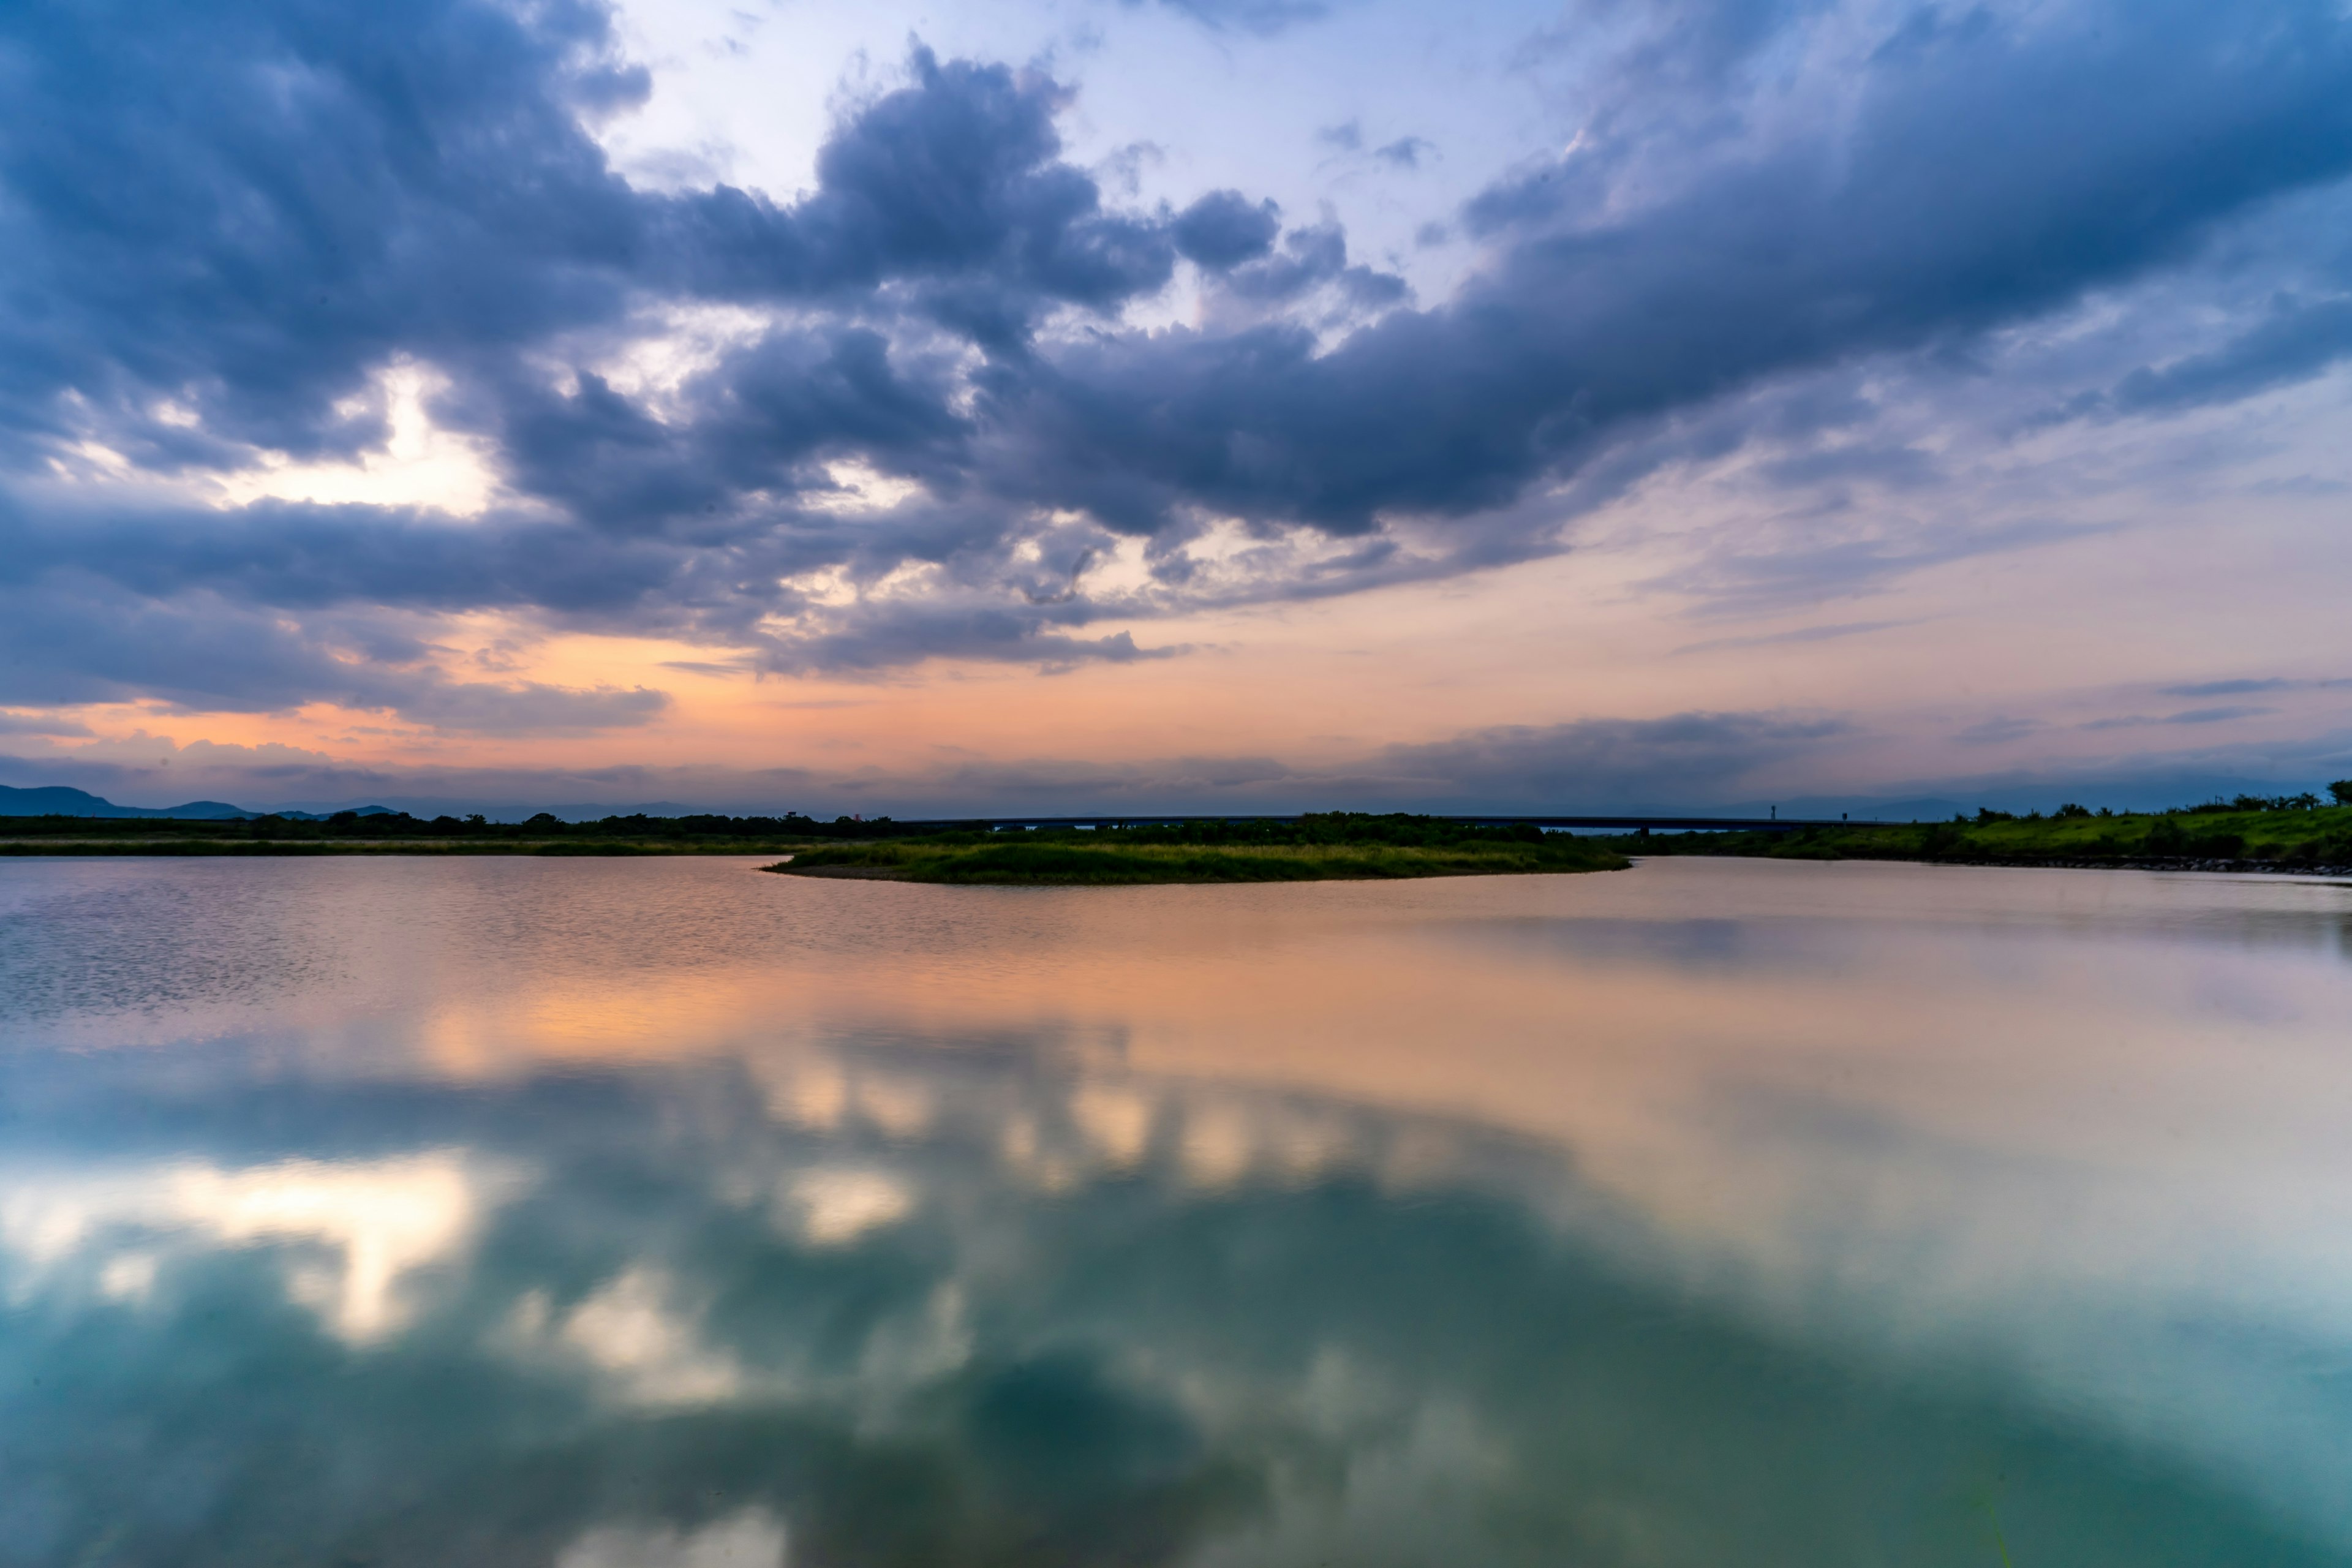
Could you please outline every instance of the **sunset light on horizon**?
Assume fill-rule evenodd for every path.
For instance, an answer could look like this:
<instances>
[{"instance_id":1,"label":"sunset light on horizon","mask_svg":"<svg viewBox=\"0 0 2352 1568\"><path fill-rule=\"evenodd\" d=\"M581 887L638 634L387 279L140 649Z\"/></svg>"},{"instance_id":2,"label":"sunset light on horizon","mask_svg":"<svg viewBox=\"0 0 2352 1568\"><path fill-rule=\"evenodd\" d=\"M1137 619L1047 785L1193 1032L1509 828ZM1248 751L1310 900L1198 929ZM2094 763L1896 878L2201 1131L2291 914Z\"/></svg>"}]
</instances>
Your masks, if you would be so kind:
<instances>
[{"instance_id":1,"label":"sunset light on horizon","mask_svg":"<svg viewBox=\"0 0 2352 1568\"><path fill-rule=\"evenodd\" d=\"M833 813L1580 809L2168 805L2240 788L2294 792L2351 773L2352 36L2335 0L2255 5L1576 1L1442 11L1390 0L1034 0L988 8L440 0L378 14L238 0L222 6L22 6L0 21L0 784L74 786L134 805L698 808Z\"/></svg>"}]
</instances>

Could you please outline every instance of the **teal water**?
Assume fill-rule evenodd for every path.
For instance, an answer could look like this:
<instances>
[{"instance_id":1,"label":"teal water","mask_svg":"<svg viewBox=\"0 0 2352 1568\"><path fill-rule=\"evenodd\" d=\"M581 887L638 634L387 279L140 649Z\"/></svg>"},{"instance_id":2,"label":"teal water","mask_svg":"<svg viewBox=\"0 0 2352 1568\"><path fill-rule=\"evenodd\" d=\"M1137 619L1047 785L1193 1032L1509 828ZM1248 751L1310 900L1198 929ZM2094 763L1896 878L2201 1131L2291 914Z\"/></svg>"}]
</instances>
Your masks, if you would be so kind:
<instances>
[{"instance_id":1,"label":"teal water","mask_svg":"<svg viewBox=\"0 0 2352 1568\"><path fill-rule=\"evenodd\" d=\"M945 889L768 878L740 861L15 861L0 872L0 1564L405 1564L597 1568L996 1564L2066 1567L2352 1564L2352 888L2315 882L2124 873L1660 861L1615 875L1235 889Z\"/></svg>"}]
</instances>

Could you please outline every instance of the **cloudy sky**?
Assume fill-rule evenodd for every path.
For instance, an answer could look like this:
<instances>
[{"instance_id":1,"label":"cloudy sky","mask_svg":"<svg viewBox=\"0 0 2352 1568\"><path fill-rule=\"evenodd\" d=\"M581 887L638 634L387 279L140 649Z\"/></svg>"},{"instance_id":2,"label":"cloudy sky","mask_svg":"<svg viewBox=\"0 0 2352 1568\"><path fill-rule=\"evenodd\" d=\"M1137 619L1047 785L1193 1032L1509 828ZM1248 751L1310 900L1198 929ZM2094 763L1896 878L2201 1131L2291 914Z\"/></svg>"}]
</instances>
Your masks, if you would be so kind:
<instances>
[{"instance_id":1,"label":"cloudy sky","mask_svg":"<svg viewBox=\"0 0 2352 1568\"><path fill-rule=\"evenodd\" d=\"M2116 804L2231 779L2304 787L2352 773L2352 12L2344 0L1588 0L1441 7L1399 0L633 1L29 0L0 10L0 784L76 784L121 801L686 803L835 811L1435 805L1544 808L2101 791Z\"/></svg>"}]
</instances>

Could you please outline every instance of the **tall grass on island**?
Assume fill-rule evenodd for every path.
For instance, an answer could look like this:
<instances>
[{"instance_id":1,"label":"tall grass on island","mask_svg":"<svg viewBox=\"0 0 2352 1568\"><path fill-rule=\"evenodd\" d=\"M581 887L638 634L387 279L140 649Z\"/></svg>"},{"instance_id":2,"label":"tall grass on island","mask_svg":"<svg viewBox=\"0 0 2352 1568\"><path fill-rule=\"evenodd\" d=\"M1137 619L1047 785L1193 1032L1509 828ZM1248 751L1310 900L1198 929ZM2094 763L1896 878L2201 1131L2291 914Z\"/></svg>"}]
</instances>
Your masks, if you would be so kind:
<instances>
[{"instance_id":1,"label":"tall grass on island","mask_svg":"<svg viewBox=\"0 0 2352 1568\"><path fill-rule=\"evenodd\" d=\"M1935 824L1821 826L1778 832L1699 832L1620 836L1599 841L1632 856L1693 855L1811 859L1878 859L1990 865L2252 870L2352 875L2352 779L2329 785L2333 805L2313 793L2272 798L2249 795L2155 813L2117 813L2066 804L2049 815L1990 810Z\"/></svg>"},{"instance_id":2,"label":"tall grass on island","mask_svg":"<svg viewBox=\"0 0 2352 1568\"><path fill-rule=\"evenodd\" d=\"M1423 816L1332 813L1283 822L1221 821L1076 829L967 832L817 847L767 868L785 874L961 884L1047 885L1255 882L1575 872L1623 868L1625 857L1591 842L1528 826L1465 824Z\"/></svg>"}]
</instances>

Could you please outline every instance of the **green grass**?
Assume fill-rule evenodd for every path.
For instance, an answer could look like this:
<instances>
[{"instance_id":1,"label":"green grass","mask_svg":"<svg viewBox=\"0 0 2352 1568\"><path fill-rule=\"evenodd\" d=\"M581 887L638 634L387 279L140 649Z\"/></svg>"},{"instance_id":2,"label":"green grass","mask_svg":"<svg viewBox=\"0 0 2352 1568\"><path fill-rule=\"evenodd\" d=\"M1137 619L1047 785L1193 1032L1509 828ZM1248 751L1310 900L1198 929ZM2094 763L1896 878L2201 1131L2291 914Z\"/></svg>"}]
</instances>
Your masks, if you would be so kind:
<instances>
[{"instance_id":1,"label":"green grass","mask_svg":"<svg viewBox=\"0 0 2352 1568\"><path fill-rule=\"evenodd\" d=\"M1426 846L1380 844L1180 844L1125 842L1107 835L1100 840L1042 836L1012 841L902 840L817 847L768 868L787 874L858 877L939 883L996 885L1092 885L1258 882L1567 872L1620 868L1627 863L1620 854L1558 837L1538 843L1470 843Z\"/></svg>"},{"instance_id":2,"label":"green grass","mask_svg":"<svg viewBox=\"0 0 2352 1568\"><path fill-rule=\"evenodd\" d=\"M1877 859L2023 865L2119 865L2180 866L2220 863L2273 867L2283 870L2352 868L2352 805L2313 809L2195 809L2165 813L2068 816L1894 826L1810 828L1783 833L1676 834L1604 840L1613 848L1642 855L1711 855L1813 859Z\"/></svg>"}]
</instances>

